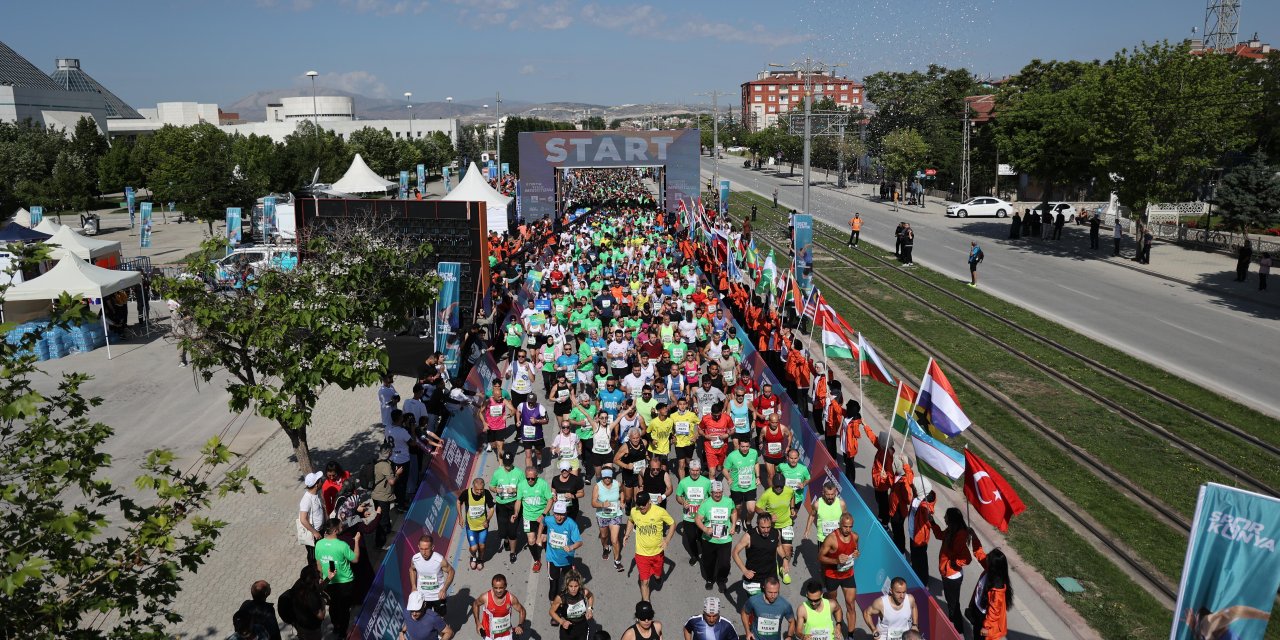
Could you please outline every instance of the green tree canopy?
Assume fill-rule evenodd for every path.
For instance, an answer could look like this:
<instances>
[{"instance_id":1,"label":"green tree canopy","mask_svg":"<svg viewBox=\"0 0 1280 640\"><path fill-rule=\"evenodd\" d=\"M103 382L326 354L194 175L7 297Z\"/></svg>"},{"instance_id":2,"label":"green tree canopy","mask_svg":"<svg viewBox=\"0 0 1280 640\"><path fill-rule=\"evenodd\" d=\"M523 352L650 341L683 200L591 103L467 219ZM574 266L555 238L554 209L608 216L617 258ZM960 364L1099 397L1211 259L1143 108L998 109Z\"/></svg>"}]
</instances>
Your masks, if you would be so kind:
<instances>
[{"instance_id":1,"label":"green tree canopy","mask_svg":"<svg viewBox=\"0 0 1280 640\"><path fill-rule=\"evenodd\" d=\"M395 175L405 167L399 163L397 140L387 128L375 129L368 126L351 133L347 145L349 152L353 155L358 153L375 173L383 177Z\"/></svg>"},{"instance_id":2,"label":"green tree canopy","mask_svg":"<svg viewBox=\"0 0 1280 640\"><path fill-rule=\"evenodd\" d=\"M914 171L922 168L929 155L929 148L923 137L916 130L907 128L893 131L886 135L882 142L881 158L890 176L896 179L904 180L910 177Z\"/></svg>"},{"instance_id":3,"label":"green tree canopy","mask_svg":"<svg viewBox=\"0 0 1280 640\"><path fill-rule=\"evenodd\" d=\"M150 187L161 201L178 201L183 203L184 211L208 223L211 235L213 222L224 219L226 207L250 207L255 196L242 171L236 172L230 137L212 124L205 123L188 127L164 126L156 133L152 146L152 154L155 164L149 177Z\"/></svg>"},{"instance_id":4,"label":"green tree canopy","mask_svg":"<svg viewBox=\"0 0 1280 640\"><path fill-rule=\"evenodd\" d=\"M1250 156L1247 162L1235 168L1224 176L1217 189L1216 200L1225 224L1229 228L1246 232L1250 230L1268 228L1280 222L1280 181L1275 168L1269 164L1265 155L1259 152Z\"/></svg>"}]
</instances>

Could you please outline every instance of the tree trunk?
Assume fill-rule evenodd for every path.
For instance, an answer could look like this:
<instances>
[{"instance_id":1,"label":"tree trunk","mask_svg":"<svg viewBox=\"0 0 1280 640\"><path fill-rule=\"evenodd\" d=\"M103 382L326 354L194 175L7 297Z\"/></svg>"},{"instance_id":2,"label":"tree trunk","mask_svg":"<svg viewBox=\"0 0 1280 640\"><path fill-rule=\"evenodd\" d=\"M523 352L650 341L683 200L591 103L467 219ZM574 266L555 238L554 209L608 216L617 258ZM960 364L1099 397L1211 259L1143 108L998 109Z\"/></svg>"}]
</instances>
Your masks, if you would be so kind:
<instances>
[{"instance_id":1,"label":"tree trunk","mask_svg":"<svg viewBox=\"0 0 1280 640\"><path fill-rule=\"evenodd\" d=\"M300 474L305 475L314 471L314 467L311 459L308 442L307 425L297 429L293 429L280 425L289 436L290 442L294 450L294 456L297 461Z\"/></svg>"}]
</instances>

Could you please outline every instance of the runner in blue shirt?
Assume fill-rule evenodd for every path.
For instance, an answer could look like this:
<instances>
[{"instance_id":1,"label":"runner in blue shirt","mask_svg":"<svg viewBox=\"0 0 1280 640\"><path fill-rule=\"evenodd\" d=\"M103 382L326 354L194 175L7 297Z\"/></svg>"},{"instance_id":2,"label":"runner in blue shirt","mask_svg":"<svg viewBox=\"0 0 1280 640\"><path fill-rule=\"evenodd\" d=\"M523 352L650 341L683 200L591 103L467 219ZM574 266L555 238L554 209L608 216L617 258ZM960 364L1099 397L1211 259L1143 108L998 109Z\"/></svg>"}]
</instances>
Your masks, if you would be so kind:
<instances>
[{"instance_id":1,"label":"runner in blue shirt","mask_svg":"<svg viewBox=\"0 0 1280 640\"><path fill-rule=\"evenodd\" d=\"M739 640L739 636L731 623L720 616L721 602L718 597L710 596L705 599L703 613L698 616L691 617L684 626L684 640Z\"/></svg>"},{"instance_id":2,"label":"runner in blue shirt","mask_svg":"<svg viewBox=\"0 0 1280 640\"><path fill-rule=\"evenodd\" d=\"M785 599L780 597L780 582L777 577L771 576L763 580L761 592L750 597L744 605L740 613L744 627L747 631L747 640L779 640L792 635L791 629L794 619L794 609Z\"/></svg>"},{"instance_id":3,"label":"runner in blue shirt","mask_svg":"<svg viewBox=\"0 0 1280 640\"><path fill-rule=\"evenodd\" d=\"M539 544L545 547L549 570L550 587L548 600L553 600L561 591L562 574L572 568L576 550L583 545L579 527L575 521L567 517L568 504L559 501L554 504L551 516L543 518L540 523Z\"/></svg>"},{"instance_id":4,"label":"runner in blue shirt","mask_svg":"<svg viewBox=\"0 0 1280 640\"><path fill-rule=\"evenodd\" d=\"M626 396L625 392L618 388L615 377L610 376L606 382L606 388L598 392L598 396L601 410L608 414L612 419L616 419L622 409Z\"/></svg>"}]
</instances>

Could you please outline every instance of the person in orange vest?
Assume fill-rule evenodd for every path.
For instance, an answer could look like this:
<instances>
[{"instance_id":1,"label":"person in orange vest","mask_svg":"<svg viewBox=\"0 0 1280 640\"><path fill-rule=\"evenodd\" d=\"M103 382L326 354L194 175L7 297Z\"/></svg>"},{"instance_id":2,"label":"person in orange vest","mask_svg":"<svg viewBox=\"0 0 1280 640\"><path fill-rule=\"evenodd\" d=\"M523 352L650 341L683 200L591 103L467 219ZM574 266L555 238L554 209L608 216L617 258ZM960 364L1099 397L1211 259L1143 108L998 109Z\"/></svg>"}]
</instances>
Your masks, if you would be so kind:
<instances>
[{"instance_id":1,"label":"person in orange vest","mask_svg":"<svg viewBox=\"0 0 1280 640\"><path fill-rule=\"evenodd\" d=\"M828 395L828 402L821 415L821 422L824 438L824 444L834 460L839 457L838 446L840 431L844 423L844 410L841 405L842 397L841 391L837 389L831 391Z\"/></svg>"},{"instance_id":2,"label":"person in orange vest","mask_svg":"<svg viewBox=\"0 0 1280 640\"><path fill-rule=\"evenodd\" d=\"M914 474L905 454L897 453L893 458L893 478L889 493L889 512L891 524L891 536L895 545L900 552L906 553L906 532L905 525L913 497L913 486Z\"/></svg>"},{"instance_id":3,"label":"person in orange vest","mask_svg":"<svg viewBox=\"0 0 1280 640\"><path fill-rule=\"evenodd\" d=\"M847 244L848 247L856 247L859 241L862 220L859 213L856 212L849 222L851 230L849 240Z\"/></svg>"},{"instance_id":4,"label":"person in orange vest","mask_svg":"<svg viewBox=\"0 0 1280 640\"><path fill-rule=\"evenodd\" d=\"M917 487L919 489L912 501L907 520L907 527L910 537L909 557L911 566L922 584L929 585L928 545L933 533L933 513L936 506L936 496L931 483L927 478L919 477Z\"/></svg>"},{"instance_id":5,"label":"person in orange vest","mask_svg":"<svg viewBox=\"0 0 1280 640\"><path fill-rule=\"evenodd\" d=\"M1012 607L1014 598L1013 589L1009 576L1008 560L1001 550L995 549L988 554L984 552L975 535L971 537L974 548L974 555L984 569L966 610L965 615L972 625L975 637L993 640L1000 640L1007 637L1007 610Z\"/></svg>"},{"instance_id":6,"label":"person in orange vest","mask_svg":"<svg viewBox=\"0 0 1280 640\"><path fill-rule=\"evenodd\" d=\"M810 397L806 399L812 408L811 415L815 416L819 416L826 405L828 393L828 379L826 362L821 361L813 362L813 377L810 389Z\"/></svg>"},{"instance_id":7,"label":"person in orange vest","mask_svg":"<svg viewBox=\"0 0 1280 640\"><path fill-rule=\"evenodd\" d=\"M864 430L869 438L874 438L874 433L864 422L860 413L860 404L854 400L849 400L844 407L844 416L841 437L841 442L843 450L843 462L844 472L850 483L856 487L856 457L859 449L861 434Z\"/></svg>"},{"instance_id":8,"label":"person in orange vest","mask_svg":"<svg viewBox=\"0 0 1280 640\"><path fill-rule=\"evenodd\" d=\"M963 582L963 569L973 560L969 549L971 541L975 552L983 553L980 544L967 525L962 511L953 507L947 509L944 515L945 530L938 527L935 521L932 525L933 533L941 539L938 562L949 619L959 634L964 635L964 620L960 598L961 587Z\"/></svg>"},{"instance_id":9,"label":"person in orange vest","mask_svg":"<svg viewBox=\"0 0 1280 640\"><path fill-rule=\"evenodd\" d=\"M892 432L888 429L883 429L878 436L869 432L868 438L876 449L871 472L872 484L877 507L877 518L887 531L889 527L889 495L893 480L891 469L891 462L895 453Z\"/></svg>"},{"instance_id":10,"label":"person in orange vest","mask_svg":"<svg viewBox=\"0 0 1280 640\"><path fill-rule=\"evenodd\" d=\"M813 360L803 351L801 342L797 339L792 344L791 354L796 363L793 367L793 380L795 389L793 399L802 416L808 420L810 413L808 402L813 373Z\"/></svg>"}]
</instances>

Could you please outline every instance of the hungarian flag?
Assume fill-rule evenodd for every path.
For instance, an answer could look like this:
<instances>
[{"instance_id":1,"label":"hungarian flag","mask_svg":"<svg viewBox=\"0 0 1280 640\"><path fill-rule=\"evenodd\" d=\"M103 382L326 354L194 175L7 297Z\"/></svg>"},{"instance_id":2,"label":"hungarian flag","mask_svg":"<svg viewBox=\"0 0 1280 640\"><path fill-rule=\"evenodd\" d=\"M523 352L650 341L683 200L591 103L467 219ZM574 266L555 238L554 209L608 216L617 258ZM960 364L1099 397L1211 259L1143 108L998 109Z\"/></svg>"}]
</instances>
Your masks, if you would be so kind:
<instances>
[{"instance_id":1,"label":"hungarian flag","mask_svg":"<svg viewBox=\"0 0 1280 640\"><path fill-rule=\"evenodd\" d=\"M1015 516L1025 511L1025 506L1004 478L988 464L967 449L965 450L964 493L966 498L973 507L988 523L999 528L1001 532L1007 532L1009 521Z\"/></svg>"},{"instance_id":2,"label":"hungarian flag","mask_svg":"<svg viewBox=\"0 0 1280 640\"><path fill-rule=\"evenodd\" d=\"M856 348L852 340L842 329L839 322L833 318L833 312L823 311L819 316L819 325L821 326L822 340L825 355L830 358L836 358L851 359L855 358Z\"/></svg>"},{"instance_id":3,"label":"hungarian flag","mask_svg":"<svg viewBox=\"0 0 1280 640\"><path fill-rule=\"evenodd\" d=\"M971 422L961 408L957 395L935 360L931 358L921 383L918 404L924 411L927 423L945 436L952 437L958 435L970 426Z\"/></svg>"},{"instance_id":4,"label":"hungarian flag","mask_svg":"<svg viewBox=\"0 0 1280 640\"><path fill-rule=\"evenodd\" d=\"M896 384L892 376L870 343L860 332L858 338L858 346L860 357L860 374L891 386Z\"/></svg>"}]
</instances>

